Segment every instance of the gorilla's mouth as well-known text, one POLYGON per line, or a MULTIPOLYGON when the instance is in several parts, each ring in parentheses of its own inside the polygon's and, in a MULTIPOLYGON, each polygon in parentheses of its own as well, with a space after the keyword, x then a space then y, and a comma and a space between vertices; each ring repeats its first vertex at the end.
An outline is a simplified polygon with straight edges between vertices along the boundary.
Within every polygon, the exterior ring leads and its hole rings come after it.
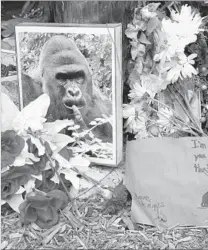
POLYGON ((73 104, 74 105, 79 109, 81 109, 85 107, 86 103, 84 99, 85 98, 78 99, 72 98, 68 98, 64 100, 63 101, 64 106, 68 109, 72 109, 73 104))

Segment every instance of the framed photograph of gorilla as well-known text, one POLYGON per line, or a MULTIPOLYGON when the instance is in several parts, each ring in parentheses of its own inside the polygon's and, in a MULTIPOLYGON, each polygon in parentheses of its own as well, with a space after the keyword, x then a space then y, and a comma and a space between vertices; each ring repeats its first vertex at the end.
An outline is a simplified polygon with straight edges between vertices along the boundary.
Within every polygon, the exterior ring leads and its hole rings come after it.
POLYGON ((122 29, 121 24, 89 25, 65 24, 18 24, 15 29, 17 54, 18 75, 20 90, 21 109, 43 93, 47 93, 50 98, 50 104, 46 119, 51 122, 58 120, 69 119, 74 121, 74 128, 63 132, 77 138, 77 144, 69 145, 75 154, 83 154, 96 164, 112 166, 116 166, 122 161, 123 155, 122 105, 122 29))

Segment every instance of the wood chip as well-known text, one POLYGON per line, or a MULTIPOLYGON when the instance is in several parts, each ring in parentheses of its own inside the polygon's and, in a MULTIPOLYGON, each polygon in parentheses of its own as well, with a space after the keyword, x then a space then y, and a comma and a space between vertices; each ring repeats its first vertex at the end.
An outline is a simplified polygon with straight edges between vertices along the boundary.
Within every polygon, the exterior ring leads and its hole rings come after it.
POLYGON ((183 242, 191 241, 192 239, 192 237, 190 236, 183 238, 176 241, 176 244, 183 242))
POLYGON ((38 224, 33 223, 32 222, 31 226, 34 230, 39 231, 43 230, 37 225, 38 224))
POLYGON ((64 223, 60 223, 56 225, 49 229, 44 233, 42 235, 43 238, 45 238, 50 234, 56 230, 57 228, 60 229, 63 227, 64 223))
POLYGON ((168 244, 164 244, 160 249, 161 250, 165 250, 168 246, 168 244))
POLYGON ((134 230, 135 228, 133 223, 129 217, 125 216, 123 216, 122 219, 125 224, 128 228, 130 230, 134 230))
POLYGON ((19 238, 21 238, 23 235, 19 233, 11 233, 9 236, 10 239, 19 238))
POLYGON ((78 218, 77 218, 69 211, 63 212, 61 211, 62 214, 67 218, 70 225, 74 228, 81 228, 83 225, 78 218))
POLYGON ((142 232, 140 231, 137 232, 146 240, 149 241, 148 237, 142 232))
POLYGON ((43 245, 45 245, 50 242, 59 231, 63 225, 59 225, 59 227, 55 227, 57 228, 51 232, 42 242, 43 245))
POLYGON ((84 249, 89 249, 85 246, 87 245, 77 236, 74 236, 77 240, 82 246, 84 249))
POLYGON ((7 247, 8 243, 8 241, 3 241, 1 244, 1 250, 5 249, 7 247))
POLYGON ((169 249, 175 249, 175 245, 171 242, 168 243, 169 249))

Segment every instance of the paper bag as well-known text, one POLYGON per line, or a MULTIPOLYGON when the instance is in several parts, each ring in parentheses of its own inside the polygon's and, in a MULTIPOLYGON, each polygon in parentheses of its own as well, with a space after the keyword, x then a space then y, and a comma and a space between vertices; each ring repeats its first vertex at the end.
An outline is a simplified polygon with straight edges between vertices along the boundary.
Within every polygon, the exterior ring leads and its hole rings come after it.
POLYGON ((126 160, 126 165, 125 184, 132 196, 132 203, 131 212, 132 220, 136 223, 148 224, 149 225, 170 227, 178 224, 183 225, 197 226, 204 225, 208 226, 208 137, 188 137, 179 139, 169 138, 154 138, 130 141, 127 145, 126 160))

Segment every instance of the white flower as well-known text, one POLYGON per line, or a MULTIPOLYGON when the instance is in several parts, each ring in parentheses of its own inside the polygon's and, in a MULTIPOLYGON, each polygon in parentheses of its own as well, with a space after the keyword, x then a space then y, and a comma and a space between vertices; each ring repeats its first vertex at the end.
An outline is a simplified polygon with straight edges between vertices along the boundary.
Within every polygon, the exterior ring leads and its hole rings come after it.
POLYGON ((148 133, 147 129, 146 118, 141 116, 141 117, 138 118, 137 122, 136 133, 135 137, 136 139, 140 139, 147 138, 149 134, 148 133))
POLYGON ((162 22, 162 30, 165 32, 167 40, 167 44, 173 49, 175 50, 175 53, 185 52, 184 51, 185 46, 196 41, 197 39, 197 34, 199 33, 200 29, 201 28, 199 28, 202 23, 202 19, 200 15, 193 12, 190 6, 184 5, 181 9, 181 13, 177 13, 173 10, 171 10, 171 16, 172 20, 170 19, 163 19, 162 22))
POLYGON ((157 15, 156 11, 160 4, 161 3, 151 3, 145 6, 141 9, 141 14, 143 19, 146 20, 153 18, 156 16, 157 16, 157 15))
POLYGON ((183 65, 182 68, 181 72, 183 77, 185 78, 188 77, 190 78, 192 75, 192 74, 197 75, 198 72, 196 70, 192 65, 196 62, 193 59, 197 57, 197 54, 192 54, 187 57, 187 56, 184 55, 186 54, 183 54, 179 56, 179 61, 180 59, 179 63, 183 65))
POLYGON ((176 82, 179 78, 181 79, 189 77, 189 78, 193 75, 191 74, 197 75, 198 72, 196 70, 192 65, 195 63, 193 59, 198 56, 196 55, 198 54, 192 54, 187 57, 184 53, 182 53, 178 55, 178 58, 173 58, 173 60, 169 64, 170 66, 166 68, 165 69, 165 70, 169 70, 167 73, 166 80, 172 82, 172 83, 176 82))
POLYGON ((189 23, 193 23, 191 24, 195 26, 193 27, 192 28, 192 29, 195 28, 196 33, 198 29, 201 24, 202 20, 202 19, 199 13, 195 13, 194 10, 193 12, 191 6, 189 6, 186 4, 181 7, 181 12, 179 13, 177 13, 173 10, 171 10, 171 17, 174 21, 178 22, 189 23))
POLYGON ((148 20, 149 19, 157 16, 156 12, 151 12, 148 8, 148 6, 145 6, 145 7, 141 9, 141 14, 143 19, 146 20, 147 19, 148 20))
POLYGON ((138 135, 139 138, 144 138, 147 136, 146 121, 147 120, 146 115, 142 109, 142 104, 140 103, 138 104, 133 105, 131 104, 123 104, 123 118, 126 119, 127 119, 124 124, 124 128, 127 130, 125 131, 131 133, 136 134, 136 139, 138 135))
POLYGON ((156 45, 156 51, 153 60, 157 62, 160 61, 161 67, 162 67, 166 60, 169 60, 169 62, 174 55, 175 55, 175 51, 168 43, 167 35, 163 30, 162 31, 160 27, 156 28, 153 34, 154 37, 153 37, 155 45, 156 45))
POLYGON ((159 126, 160 124, 163 128, 164 127, 168 128, 173 127, 173 123, 170 121, 174 121, 173 120, 174 115, 172 110, 166 107, 163 107, 162 109, 161 107, 158 113, 159 121, 158 119, 159 126))
POLYGON ((150 75, 141 75, 140 78, 141 82, 136 82, 132 85, 132 89, 129 94, 128 96, 134 101, 140 100, 146 93, 152 98, 154 98, 155 94, 160 90, 160 87, 162 80, 160 77, 152 74, 148 74, 150 75))

